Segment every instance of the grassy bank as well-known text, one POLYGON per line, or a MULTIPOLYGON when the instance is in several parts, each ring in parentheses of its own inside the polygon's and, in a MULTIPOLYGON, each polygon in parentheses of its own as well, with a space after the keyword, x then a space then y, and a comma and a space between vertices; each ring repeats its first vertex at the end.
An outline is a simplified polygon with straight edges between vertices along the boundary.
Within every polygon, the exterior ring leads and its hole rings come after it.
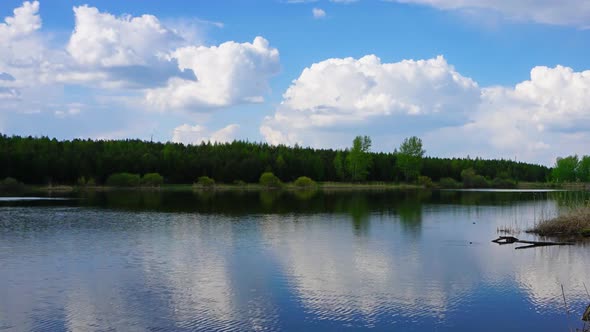
POLYGON ((560 183, 560 187, 564 189, 578 191, 590 191, 590 183, 586 182, 569 182, 561 184, 560 183))
POLYGON ((360 183, 334 182, 321 182, 313 186, 305 187, 301 187, 291 183, 284 184, 279 188, 270 188, 257 183, 239 184, 215 184, 211 186, 203 186, 196 184, 167 184, 159 186, 138 186, 128 187, 106 186, 27 186, 25 191, 32 192, 42 192, 69 193, 77 191, 107 191, 118 190, 149 191, 157 190, 166 191, 186 191, 203 190, 226 191, 234 191, 242 190, 251 191, 274 190, 278 189, 287 190, 297 190, 316 189, 329 191, 336 190, 389 190, 412 189, 421 189, 423 186, 413 184, 395 183, 380 182, 360 183))
POLYGON ((572 237, 590 237, 590 205, 576 208, 567 213, 566 213, 555 218, 542 221, 533 228, 528 231, 528 232, 537 234, 543 236, 572 237))
POLYGON ((369 190, 373 189, 377 190, 398 189, 419 189, 424 188, 424 186, 415 184, 397 183, 381 182, 359 183, 335 182, 323 182, 318 185, 320 189, 327 190, 369 190))
MULTIPOLYGON (((250 183, 232 184, 216 183, 209 186, 204 186, 197 184, 163 184, 160 186, 138 186, 124 187, 104 185, 92 186, 62 185, 45 186, 37 185, 27 185, 24 191, 29 192, 35 192, 68 193, 78 191, 100 191, 123 190, 130 190, 151 191, 155 190, 170 191, 182 191, 205 190, 226 191, 241 190, 254 191, 274 189, 257 183, 250 183)), ((378 182, 318 182, 315 186, 303 187, 298 186, 293 183, 283 183, 280 188, 285 190, 317 189, 326 191, 351 190, 394 190, 417 189, 429 188, 434 189, 442 189, 447 188, 460 189, 465 187, 460 182, 456 182, 456 186, 451 187, 447 187, 439 183, 434 183, 430 186, 412 183, 378 182)), ((546 189, 563 188, 555 184, 538 182, 526 182, 519 183, 516 189, 546 189)))
POLYGON ((563 185, 551 182, 518 182, 516 185, 516 189, 565 189, 563 185))

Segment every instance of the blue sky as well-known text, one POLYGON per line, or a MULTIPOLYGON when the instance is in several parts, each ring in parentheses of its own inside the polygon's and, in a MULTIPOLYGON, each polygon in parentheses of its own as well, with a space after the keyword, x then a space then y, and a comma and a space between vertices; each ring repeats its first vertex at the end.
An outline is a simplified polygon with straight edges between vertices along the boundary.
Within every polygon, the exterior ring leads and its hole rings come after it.
POLYGON ((356 134, 372 135, 375 150, 391 151, 408 135, 422 136, 429 155, 506 158, 551 164, 556 156, 573 153, 589 154, 585 144, 590 136, 590 75, 590 23, 590 5, 585 1, 432 0, 356 1, 183 1, 70 1, 60 0, 29 2, 8 0, 0 3, 0 16, 8 18, 0 26, 0 129, 5 134, 47 136, 65 139, 77 137, 106 138, 136 138, 197 143, 203 140, 224 141, 235 139, 339 148, 348 146, 356 134))

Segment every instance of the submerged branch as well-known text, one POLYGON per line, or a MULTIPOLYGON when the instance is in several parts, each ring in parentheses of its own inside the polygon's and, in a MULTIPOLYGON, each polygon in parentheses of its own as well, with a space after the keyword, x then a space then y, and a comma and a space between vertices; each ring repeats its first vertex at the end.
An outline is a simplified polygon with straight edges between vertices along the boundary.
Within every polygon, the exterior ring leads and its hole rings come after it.
POLYGON ((524 249, 537 247, 542 246, 566 245, 571 245, 574 243, 567 242, 563 242, 541 241, 535 241, 521 240, 515 237, 511 236, 501 236, 496 239, 491 241, 493 242, 502 245, 516 243, 522 243, 528 245, 516 247, 515 249, 524 249))

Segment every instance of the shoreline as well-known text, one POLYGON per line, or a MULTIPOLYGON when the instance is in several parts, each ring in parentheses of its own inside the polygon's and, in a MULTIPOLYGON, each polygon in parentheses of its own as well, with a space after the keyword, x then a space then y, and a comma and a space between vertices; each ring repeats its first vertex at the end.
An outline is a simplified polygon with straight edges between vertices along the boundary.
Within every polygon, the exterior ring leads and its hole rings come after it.
POLYGON ((422 185, 407 183, 379 182, 351 183, 353 182, 319 182, 314 186, 299 187, 291 183, 287 183, 278 188, 272 187, 267 187, 256 183, 238 184, 216 184, 209 187, 196 184, 166 184, 159 186, 138 186, 132 187, 98 186, 58 185, 53 186, 41 185, 25 185, 24 192, 52 193, 68 193, 88 191, 104 192, 109 191, 271 191, 282 190, 293 191, 310 190, 333 191, 364 191, 403 190, 438 189, 459 190, 471 190, 475 191, 482 190, 571 190, 575 191, 590 190, 590 184, 584 183, 560 184, 536 182, 525 182, 519 183, 513 188, 444 188, 435 183, 433 186, 429 187, 422 185))
POLYGON ((69 186, 65 185, 55 186, 46 186, 30 185, 25 187, 25 192, 62 193, 68 193, 88 191, 104 192, 111 191, 181 191, 185 192, 190 191, 276 191, 280 190, 295 191, 324 190, 328 191, 343 190, 411 190, 424 189, 424 186, 411 184, 385 183, 348 183, 324 182, 313 186, 299 187, 293 184, 289 183, 279 187, 269 187, 258 184, 217 184, 209 187, 195 184, 168 184, 160 186, 146 186, 126 187, 104 186, 69 186))

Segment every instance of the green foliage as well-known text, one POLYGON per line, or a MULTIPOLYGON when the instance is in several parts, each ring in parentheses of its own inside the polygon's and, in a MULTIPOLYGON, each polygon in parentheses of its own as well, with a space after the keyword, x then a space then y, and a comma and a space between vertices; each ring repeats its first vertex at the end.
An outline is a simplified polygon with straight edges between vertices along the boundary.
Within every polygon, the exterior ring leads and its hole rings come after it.
POLYGON ((164 178, 158 173, 145 173, 141 180, 141 184, 145 186, 147 186, 158 187, 162 185, 164 181, 164 178))
POLYGON ((551 180, 558 183, 567 182, 574 182, 578 181, 585 182, 590 182, 590 156, 583 156, 579 159, 577 155, 575 155, 562 158, 560 157, 556 159, 555 165, 551 172, 551 180))
POLYGON ((96 183, 94 178, 90 177, 87 178, 83 176, 82 176, 77 179, 76 184, 79 187, 91 187, 96 186, 96 183))
POLYGON ((7 177, 0 181, 0 190, 5 191, 18 191, 23 189, 24 187, 23 183, 20 182, 14 178, 10 177, 7 177))
POLYGON ((398 154, 397 159, 397 163, 404 176, 404 179, 409 182, 415 180, 420 174, 421 163, 421 159, 419 158, 404 154, 398 154))
POLYGON ((491 184, 493 188, 501 188, 506 189, 515 188, 517 183, 513 180, 504 178, 496 177, 498 178, 494 178, 491 184))
POLYGON ((473 168, 469 168, 464 170, 461 172, 461 177, 463 182, 463 186, 466 188, 482 188, 489 187, 489 185, 487 181, 484 176, 480 175, 477 174, 473 168))
POLYGON ((124 172, 125 173, 118 173, 110 175, 107 179, 106 183, 108 186, 119 187, 132 187, 139 186, 140 182, 140 176, 137 174, 128 173, 124 172))
POLYGON ((333 166, 335 171, 336 177, 339 180, 343 180, 345 177, 345 171, 343 159, 342 154, 339 150, 333 160, 333 166))
POLYGON ((207 176, 202 176, 198 178, 197 183, 200 186, 209 188, 214 186, 215 184, 215 180, 207 176))
POLYGON ((426 151, 422 147, 422 143, 421 139, 415 136, 408 138, 406 138, 400 146, 397 156, 397 163, 405 177, 405 181, 412 181, 417 178, 420 174, 422 166, 422 159, 426 151))
POLYGON ((85 186, 87 185, 87 181, 85 177, 83 176, 82 176, 77 179, 77 185, 80 186, 85 186))
POLYGON ((96 183, 94 178, 90 177, 87 178, 83 176, 82 176, 78 178, 76 182, 77 186, 82 187, 89 187, 96 186, 96 183))
POLYGON ((278 188, 282 186, 282 181, 271 172, 265 172, 260 176, 259 181, 259 183, 263 186, 269 188, 278 188))
MULTIPOLYGON (((0 134, 0 178, 13 177, 25 183, 42 184, 49 182, 56 184, 76 184, 78 179, 84 176, 89 187, 91 174, 97 183, 105 183, 109 175, 122 172, 141 174, 156 172, 161 174, 169 184, 192 183, 198 175, 206 174, 221 183, 232 183, 237 180, 253 183, 258 182, 260 174, 269 166, 276 175, 285 181, 292 182, 299 176, 305 175, 317 181, 339 181, 352 179, 349 169, 351 159, 348 150, 316 149, 301 147, 278 146, 240 141, 218 144, 185 145, 176 143, 149 142, 138 140, 58 140, 45 137, 30 137, 8 136, 0 134)), ((445 177, 461 180, 461 170, 471 168, 486 178, 495 179, 499 173, 507 172, 513 180, 531 182, 545 182, 552 171, 547 167, 508 160, 486 160, 475 158, 445 158, 423 157, 420 174, 427 176, 436 182, 445 177)), ((364 180, 385 182, 404 181, 406 177, 399 165, 399 153, 370 153, 366 148, 367 164, 364 174, 364 180)))
POLYGON ((580 160, 578 164, 577 171, 577 177, 579 181, 586 182, 590 182, 590 156, 583 156, 580 160))
POLYGON ((235 185, 240 186, 245 186, 246 184, 247 183, 241 180, 236 180, 232 183, 235 185))
POLYGON ((305 176, 301 176, 294 181, 294 185, 301 188, 306 188, 313 187, 317 186, 316 182, 310 178, 305 176))
POLYGON ((275 163, 275 165, 276 169, 280 176, 281 175, 282 175, 286 167, 286 162, 281 154, 276 158, 275 163))
POLYGON ((429 188, 433 187, 433 182, 431 178, 427 176, 419 176, 417 181, 419 185, 421 185, 427 188, 429 188))
POLYGON ((556 163, 551 173, 552 181, 559 182, 573 182, 577 180, 577 172, 579 161, 578 156, 574 155, 563 158, 557 158, 556 163))
POLYGON ((398 153, 408 155, 413 157, 422 158, 425 153, 422 143, 421 139, 415 136, 405 139, 400 146, 398 153))
POLYGON ((353 141, 353 145, 346 158, 346 169, 351 178, 352 181, 365 181, 369 173, 369 167, 371 166, 372 158, 369 152, 372 143, 370 137, 366 136, 357 136, 353 141))
POLYGON ((492 184, 491 182, 492 187, 497 188, 501 188, 506 189, 515 188, 516 186, 516 181, 515 181, 509 177, 508 173, 504 172, 500 172, 497 177, 493 179, 492 184))
POLYGON ((439 185, 441 188, 450 189, 455 189, 463 187, 461 186, 463 185, 454 179, 449 177, 444 177, 446 178, 441 178, 439 181, 439 185))

